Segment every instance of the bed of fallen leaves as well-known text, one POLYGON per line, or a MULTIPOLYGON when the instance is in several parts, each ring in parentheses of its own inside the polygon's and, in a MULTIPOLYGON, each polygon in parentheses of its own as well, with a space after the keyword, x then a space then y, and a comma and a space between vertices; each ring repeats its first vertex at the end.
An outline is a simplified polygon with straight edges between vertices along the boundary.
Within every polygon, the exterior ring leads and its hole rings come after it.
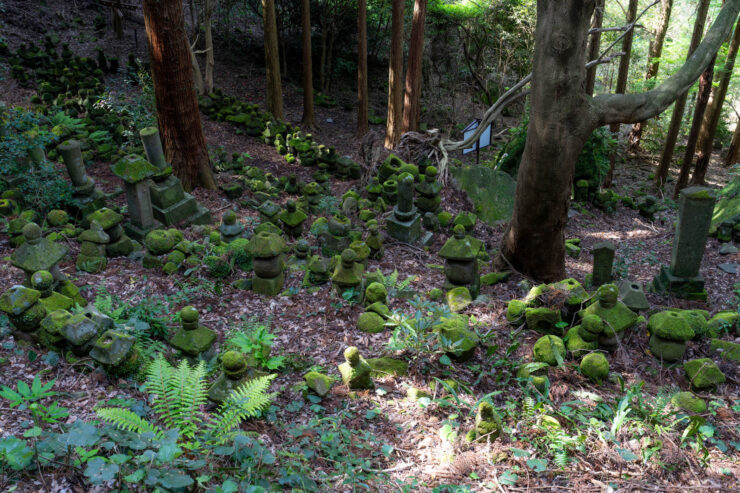
MULTIPOLYGON (((739 458, 712 450, 708 466, 702 466, 696 453, 678 444, 681 437, 666 433, 661 456, 662 468, 654 463, 627 462, 609 446, 594 440, 565 470, 553 467, 535 474, 509 450, 521 444, 505 436, 491 443, 448 442, 438 432, 449 412, 434 403, 425 409, 405 399, 407 386, 426 387, 432 376, 476 383, 472 395, 460 395, 469 405, 488 392, 503 391, 493 398, 499 406, 520 397, 517 387, 498 383, 507 380, 492 364, 505 359, 529 359, 536 334, 524 332, 515 335, 520 344, 515 353, 507 355, 512 329, 504 322, 505 303, 526 293, 522 277, 514 273, 507 282, 482 288, 482 297, 465 312, 476 317, 488 338, 471 363, 448 367, 408 354, 394 354, 413 360, 406 377, 378 379, 379 393, 361 392, 354 399, 338 384, 321 403, 328 415, 348 406, 359 415, 376 408, 378 416, 371 420, 357 418, 344 426, 368 431, 395 450, 380 469, 391 479, 372 488, 405 492, 398 484, 417 479, 422 490, 441 484, 468 484, 473 491, 558 491, 605 492, 618 487, 620 491, 738 491, 739 458), (497 477, 518 464, 521 477, 514 487, 500 483, 497 477)), ((94 275, 75 272, 76 242, 69 243, 72 254, 61 266, 91 300, 100 286, 133 304, 149 293, 174 295, 183 285, 204 287, 192 293, 186 303, 199 307, 202 322, 223 336, 226 329, 243 316, 270 320, 276 336, 273 352, 322 366, 334 374, 347 345, 357 345, 365 357, 387 356, 388 333, 364 334, 354 327, 362 308, 342 303, 326 284, 314 293, 301 289, 302 271, 286 276, 286 288, 297 288, 293 296, 267 298, 229 286, 238 274, 224 280, 217 295, 205 274, 167 276, 124 258, 110 260, 105 271, 94 275)), ((590 246, 606 239, 617 243, 617 261, 629 279, 647 284, 670 259, 675 209, 662 210, 651 223, 621 204, 611 216, 589 206, 578 210, 567 225, 567 238, 581 238, 582 256, 566 259, 566 275, 581 280, 591 271, 590 246)), ((95 419, 94 405, 115 397, 144 397, 132 381, 112 380, 99 371, 86 371, 86 361, 49 367, 40 356, 31 361, 26 350, 0 349, 7 363, 0 368, 0 384, 14 385, 17 380, 29 381, 42 371, 46 378, 57 378, 58 404, 71 409, 67 422, 95 419)), ((623 377, 626 385, 645 380, 645 392, 654 395, 661 386, 688 387, 680 368, 661 368, 647 351, 647 336, 634 331, 610 358, 611 370, 623 377)), ((399 271, 401 279, 413 275, 412 289, 420 294, 442 285, 444 274, 426 266, 442 262, 436 254, 448 235, 438 234, 429 250, 387 241, 383 259, 369 263, 369 270, 399 271)), ((224 147, 228 152, 248 152, 252 162, 278 176, 294 173, 307 180, 312 170, 290 165, 273 149, 253 138, 237 134, 233 125, 202 118, 209 145, 224 147)), ((736 307, 733 286, 739 278, 719 270, 719 243, 710 237, 701 266, 710 300, 706 303, 680 300, 659 294, 647 295, 653 307, 707 308, 712 311, 736 307)), ((318 142, 336 146, 340 153, 357 158, 354 113, 339 108, 316 108, 318 128, 312 132, 318 142)), ((584 390, 608 400, 620 395, 619 385, 609 381, 597 387, 568 366, 550 372, 550 398, 555 408, 584 390)), ((239 97, 263 94, 264 74, 251 66, 244 68, 217 58, 217 80, 224 91, 239 97)), ((616 172, 615 185, 619 193, 646 183, 655 166, 651 156, 629 156, 616 172)), ((22 480, 18 491, 86 491, 77 478, 52 469, 22 480)), ((738 397, 738 369, 723 367, 729 378, 713 395, 729 404, 716 410, 715 421, 730 432, 737 429, 738 416, 729 403, 738 397)), ((302 397, 295 384, 302 380, 300 371, 285 371, 275 380, 276 406, 283 408, 302 397)), ((219 192, 198 189, 193 194, 218 217, 226 208, 234 208, 241 219, 258 214, 229 200, 219 192)), ((22 281, 22 273, 6 261, 12 251, 6 236, 0 235, 0 285, 4 289, 22 281)), ((258 432, 267 446, 279 449, 288 439, 284 429, 259 420, 244 427, 258 432)), ((26 413, 13 410, 0 400, 0 434, 23 434, 19 423, 30 418, 26 413)), ((479 222, 473 234, 493 253, 502 238, 505 224, 490 226, 479 222)), ((106 163, 98 163, 88 171, 106 193, 116 192, 121 185, 106 163)), ((9 104, 24 104, 31 94, 6 77, 0 83, 1 98, 9 104)), ((463 194, 448 187, 443 192, 442 207, 454 213, 471 208, 463 194)), ((293 86, 286 85, 286 118, 294 124, 301 120, 300 96, 293 86)), ((138 39, 129 32, 115 51, 144 53, 142 29, 135 18, 130 25, 138 26, 138 39)), ((44 33, 30 17, 13 28, 11 43, 44 33)), ((306 424, 314 415, 307 405, 295 412, 280 411, 285 423, 306 424)), ((727 180, 726 172, 713 163, 707 182, 718 188, 727 180)), ((706 344, 689 342, 687 358, 707 356, 706 344)), ((359 183, 333 181, 333 193, 338 196, 359 183)), ((519 422, 508 421, 521 441, 538 431, 519 428, 519 422)), ((60 35, 84 49, 93 43, 76 42, 74 27, 60 35)), ((393 298, 391 309, 409 312, 408 302, 393 298)), ((187 238, 198 238, 192 228, 183 229, 187 238)), ((112 203, 123 207, 125 198, 119 194, 112 203)), ((345 491, 340 484, 326 485, 328 490, 345 491)), ((217 176, 219 184, 230 180, 228 173, 217 176)), ((316 470, 331 466, 317 459, 316 470)), ((21 5, 11 0, 9 7, 21 5)))

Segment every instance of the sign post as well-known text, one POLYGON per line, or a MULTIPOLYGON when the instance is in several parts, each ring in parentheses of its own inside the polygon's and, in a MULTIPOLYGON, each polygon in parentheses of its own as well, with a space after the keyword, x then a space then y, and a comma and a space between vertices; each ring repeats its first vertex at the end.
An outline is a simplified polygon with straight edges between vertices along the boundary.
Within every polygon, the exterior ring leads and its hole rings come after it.
MULTIPOLYGON (((475 143, 470 147, 463 149, 463 155, 467 154, 476 150, 476 165, 479 165, 480 149, 489 146, 491 143, 491 124, 489 124, 480 135, 475 143)), ((480 119, 475 119, 463 130, 464 140, 467 140, 476 130, 479 126, 481 121, 480 119)))

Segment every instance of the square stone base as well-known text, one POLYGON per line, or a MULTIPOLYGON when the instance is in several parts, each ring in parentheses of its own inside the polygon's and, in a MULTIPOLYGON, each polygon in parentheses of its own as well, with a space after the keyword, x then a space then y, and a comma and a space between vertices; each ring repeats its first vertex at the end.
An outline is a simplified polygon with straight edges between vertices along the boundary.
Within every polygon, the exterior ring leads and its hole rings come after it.
POLYGON ((281 292, 284 284, 284 273, 281 272, 277 277, 271 278, 262 278, 256 275, 253 276, 252 281, 252 289, 254 292, 268 296, 275 296, 281 292))
POLYGON ((705 283, 702 275, 699 273, 696 277, 686 278, 674 276, 670 271, 669 266, 662 266, 659 275, 656 276, 652 284, 652 289, 657 292, 668 292, 679 298, 694 300, 701 300, 706 301, 707 297, 707 293, 704 287, 705 283))
POLYGON ((151 230, 162 228, 162 224, 156 221, 151 226, 145 227, 128 222, 124 224, 124 231, 129 237, 138 241, 142 243, 144 238, 151 230))
POLYGON ((393 215, 390 216, 387 221, 386 226, 389 236, 401 242, 411 244, 418 242, 421 236, 421 216, 418 214, 408 221, 400 221, 393 215))
POLYGON ((155 218, 167 227, 182 222, 189 224, 209 224, 213 222, 209 210, 198 204, 192 195, 184 192, 181 182, 173 174, 161 182, 152 181, 149 188, 152 205, 152 211, 155 218))
POLYGON ((480 293, 480 277, 476 277, 475 283, 469 284, 464 284, 462 285, 454 284, 446 280, 443 286, 443 290, 446 292, 452 289, 459 287, 466 287, 469 291, 471 295, 472 299, 476 299, 480 293))

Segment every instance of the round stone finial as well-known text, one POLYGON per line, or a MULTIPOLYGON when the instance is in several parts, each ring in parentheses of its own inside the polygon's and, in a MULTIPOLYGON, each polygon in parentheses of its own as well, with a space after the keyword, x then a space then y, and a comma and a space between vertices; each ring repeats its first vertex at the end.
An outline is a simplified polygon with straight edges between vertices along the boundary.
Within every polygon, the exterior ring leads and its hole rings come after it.
POLYGON ((286 205, 288 212, 292 212, 290 213, 296 212, 296 205, 294 201, 290 200, 291 201, 288 201, 286 205))
POLYGON ((357 347, 352 346, 345 349, 344 354, 345 359, 349 365, 354 367, 359 363, 360 359, 360 355, 359 351, 357 347))
POLYGON ((198 311, 195 307, 191 306, 185 306, 180 312, 180 318, 184 325, 196 325, 199 319, 199 315, 198 311))
POLYGON ((343 250, 341 254, 341 260, 344 266, 349 265, 350 265, 356 261, 357 255, 355 251, 351 249, 347 249, 343 250))
POLYGON ((455 238, 460 239, 461 239, 465 237, 465 229, 463 225, 459 224, 454 227, 453 232, 455 238))
POLYGON ((614 307, 618 300, 618 289, 616 285, 612 284, 606 284, 599 287, 597 291, 597 298, 603 307, 608 308, 614 307))
POLYGON ((425 171, 425 176, 431 178, 436 178, 438 171, 436 167, 434 166, 428 166, 425 171))
POLYGON ((300 239, 296 244, 296 250, 302 252, 307 252, 309 249, 309 243, 304 239, 300 239))
POLYGON ((22 227, 22 233, 24 238, 26 242, 30 244, 34 244, 38 243, 41 239, 41 229, 35 222, 31 222, 22 227))
POLYGON ((33 288, 43 293, 51 289, 54 281, 52 274, 50 272, 43 270, 34 273, 31 277, 31 284, 33 288))
POLYGON ((243 354, 236 351, 231 350, 225 352, 221 357, 222 366, 225 371, 229 372, 233 372, 241 370, 246 366, 246 360, 243 354))
POLYGON ((228 210, 223 214, 222 219, 223 224, 229 225, 233 225, 236 223, 237 217, 236 213, 232 210, 228 210))

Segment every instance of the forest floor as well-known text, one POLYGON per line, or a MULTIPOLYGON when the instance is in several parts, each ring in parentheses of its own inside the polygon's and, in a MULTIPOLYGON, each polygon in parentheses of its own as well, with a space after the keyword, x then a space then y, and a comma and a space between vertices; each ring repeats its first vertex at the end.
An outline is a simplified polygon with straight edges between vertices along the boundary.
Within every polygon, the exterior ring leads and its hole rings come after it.
MULTIPOLYGON (((513 330, 505 321, 506 301, 524 296, 531 284, 516 272, 504 283, 481 288, 482 297, 464 312, 476 318, 485 344, 467 364, 447 366, 411 351, 388 353, 389 331, 373 335, 358 331, 355 324, 363 307, 342 302, 327 284, 316 291, 301 289, 302 271, 287 274, 285 289, 295 288, 293 296, 268 298, 230 286, 242 273, 216 283, 204 273, 168 276, 125 258, 111 259, 105 271, 94 275, 75 271, 76 242, 68 242, 72 254, 61 266, 91 302, 104 291, 131 305, 160 300, 171 314, 186 304, 200 309, 202 323, 218 332, 220 342, 239 319, 254 317, 269 325, 276 336, 272 354, 288 356, 293 365, 281 372, 272 387, 277 393, 278 420, 246 423, 271 450, 288 450, 298 443, 290 428, 305 426, 304 435, 314 441, 322 432, 316 418, 348 430, 348 455, 368 456, 373 467, 365 470, 354 464, 319 490, 350 491, 364 487, 372 491, 505 491, 740 491, 740 457, 735 447, 725 453, 708 442, 706 451, 684 438, 681 425, 643 435, 663 440, 657 456, 650 460, 627 460, 621 449, 637 453, 647 446, 638 430, 646 424, 635 420, 621 429, 611 443, 594 431, 584 431, 566 409, 584 407, 583 417, 605 403, 616 406, 626 389, 643 381, 646 401, 688 385, 680 367, 662 366, 648 352, 645 330, 631 332, 610 358, 611 372, 622 377, 596 386, 572 368, 577 361, 550 371, 551 388, 546 412, 559 417, 568 433, 584 437, 585 447, 571 450, 570 463, 563 469, 551 462, 539 469, 532 466, 539 456, 521 452, 545 441, 544 432, 526 416, 505 422, 509 431, 493 442, 466 444, 462 437, 472 424, 477 401, 488 393, 501 410, 519 407, 524 395, 514 379, 515 361, 529 361, 536 333, 513 330), (334 376, 344 348, 355 345, 366 358, 391 355, 410 361, 408 376, 377 379, 375 392, 360 392, 352 399, 344 386, 336 385, 317 407, 304 398, 300 384, 306 367, 321 367, 334 376), (427 388, 433 377, 464 382, 470 392, 460 392, 454 405, 435 397, 427 408, 406 399, 406 387, 427 388), (447 424, 460 433, 457 441, 439 432, 447 424), (387 455, 376 454, 384 444, 392 447, 387 455), (440 489, 447 484, 465 485, 457 489, 440 489)), ((588 206, 577 207, 566 228, 567 237, 582 239, 580 258, 566 258, 566 275, 582 281, 592 268, 591 246, 607 239, 618 245, 614 270, 619 277, 648 284, 670 260, 676 207, 664 208, 652 223, 620 204, 613 215, 588 206)), ((94 406, 114 398, 145 398, 133 381, 109 379, 103 372, 82 370, 63 361, 51 367, 42 356, 33 358, 8 335, 0 348, 0 356, 8 360, 0 370, 0 384, 10 385, 43 372, 46 379, 55 378, 59 404, 70 409, 69 422, 95 419, 94 406)), ((443 284, 444 274, 427 266, 443 263, 436 253, 448 237, 442 232, 428 250, 387 241, 382 261, 370 261, 367 271, 399 272, 399 279, 412 278, 410 288, 421 295, 443 284)), ((718 240, 709 238, 701 266, 709 297, 707 303, 686 301, 648 292, 652 308, 738 309, 737 276, 718 270, 718 263, 740 261, 740 255, 720 256, 718 240)), ((307 180, 312 170, 289 164, 273 148, 247 135, 238 135, 233 125, 202 117, 208 145, 251 155, 250 163, 280 176, 295 173, 307 180)), ((712 403, 705 416, 727 443, 740 441, 740 373, 735 365, 723 365, 728 382, 704 397, 712 403)), ((316 108, 318 128, 314 139, 358 159, 354 111, 343 111, 341 103, 333 108, 316 108)), ((244 70, 217 57, 217 85, 236 98, 249 94, 260 105, 265 75, 252 65, 244 70)), ((618 194, 633 195, 635 189, 652 187, 647 176, 655 170, 653 156, 624 156, 613 181, 618 194)), ((79 469, 69 468, 26 477, 16 484, 18 491, 86 491, 79 469)), ((226 198, 221 192, 197 189, 193 195, 219 219, 224 210, 233 209, 244 223, 258 213, 226 198)), ((29 412, 12 410, 0 400, 0 434, 21 434, 29 412)), ((27 104, 32 91, 19 88, 5 70, 0 84, 1 100, 13 105, 27 104)), ((122 185, 102 161, 87 170, 104 192, 113 193, 122 185)), ((479 222, 473 234, 484 241, 492 257, 503 235, 504 225, 490 226, 479 222)), ((297 124, 301 115, 301 94, 288 84, 285 98, 286 120, 297 124)), ((454 214, 471 207, 461 193, 445 186, 442 207, 454 214)), ((25 32, 19 27, 4 35, 11 43, 43 34, 29 15, 25 32)), ((1 290, 23 281, 22 272, 0 261, 1 290)), ((728 181, 728 172, 712 162, 707 182, 717 189, 728 181)), ((315 473, 336 470, 339 459, 316 458, 308 463, 315 473)), ((689 341, 686 359, 708 356, 706 343, 689 341)), ((331 190, 338 197, 351 188, 360 189, 358 181, 333 181, 331 190)), ((390 299, 390 309, 413 315, 413 308, 407 300, 390 299)), ((129 32, 117 49, 122 55, 137 48, 129 32)), ((5 259, 13 252, 6 235, 0 235, 0 258, 5 259)), ((138 54, 145 59, 142 25, 138 26, 138 54)), ((20 8, 17 0, 5 0, 5 9, 20 8)), ((231 180, 228 172, 216 176, 220 184, 231 180)), ((118 194, 112 205, 125 206, 125 198, 118 194)), ((192 228, 185 228, 185 237, 199 239, 192 228)), ((119 90, 139 91, 112 81, 119 90)), ((94 43, 74 43, 80 51, 94 43)), ((340 90, 336 99, 349 96, 340 90)), ((0 490, 8 486, 0 477, 0 490)))

